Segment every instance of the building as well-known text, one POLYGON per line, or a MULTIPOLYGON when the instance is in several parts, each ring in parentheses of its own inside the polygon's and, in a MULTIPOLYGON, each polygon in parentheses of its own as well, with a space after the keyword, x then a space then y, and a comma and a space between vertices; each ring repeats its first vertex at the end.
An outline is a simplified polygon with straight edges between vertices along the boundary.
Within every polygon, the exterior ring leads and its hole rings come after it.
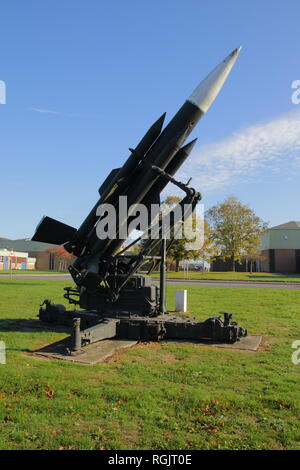
POLYGON ((24 252, 14 251, 6 249, 0 249, 0 270, 4 270, 15 269, 13 270, 22 269, 31 270, 35 269, 36 258, 30 257, 28 253, 24 252))
MULTIPOLYGON (((48 249, 57 246, 55 245, 33 241, 30 239, 13 240, 5 239, 0 239, 0 253, 4 253, 6 249, 6 254, 11 251, 17 254, 17 268, 14 267, 14 259, 12 256, 12 269, 26 269, 49 270, 60 270, 60 260, 52 253, 47 252, 48 249), (32 259, 35 259, 34 266, 32 268, 32 259)), ((8 267, 9 260, 6 259, 8 255, 2 255, 0 254, 0 258, 2 256, 2 263, 0 260, 0 269, 10 269, 10 266, 8 267)))
MULTIPOLYGON (((235 263, 235 272, 259 272, 262 270, 261 261, 260 255, 257 259, 251 259, 243 258, 238 262, 237 260, 235 263)), ((213 272, 225 272, 233 270, 232 263, 232 259, 226 258, 225 260, 218 256, 212 261, 210 270, 213 272)))
POLYGON ((291 221, 271 228, 262 235, 261 239, 262 271, 278 273, 300 273, 300 221, 291 221))

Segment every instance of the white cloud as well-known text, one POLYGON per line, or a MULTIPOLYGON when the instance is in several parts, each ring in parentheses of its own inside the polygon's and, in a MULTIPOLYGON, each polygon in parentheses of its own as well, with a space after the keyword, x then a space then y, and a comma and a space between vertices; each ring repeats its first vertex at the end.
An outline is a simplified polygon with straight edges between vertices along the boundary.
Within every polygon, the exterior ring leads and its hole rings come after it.
POLYGON ((252 178, 264 170, 275 174, 280 171, 289 173, 292 169, 296 174, 300 168, 300 112, 298 110, 282 115, 268 122, 250 126, 237 132, 230 137, 215 143, 196 148, 180 172, 179 178, 186 181, 189 176, 193 176, 192 185, 202 190, 215 190, 225 186, 232 185, 252 178))
POLYGON ((56 111, 50 110, 40 108, 32 107, 31 107, 27 109, 30 109, 28 110, 34 111, 40 113, 53 114, 58 115, 62 113, 56 111))

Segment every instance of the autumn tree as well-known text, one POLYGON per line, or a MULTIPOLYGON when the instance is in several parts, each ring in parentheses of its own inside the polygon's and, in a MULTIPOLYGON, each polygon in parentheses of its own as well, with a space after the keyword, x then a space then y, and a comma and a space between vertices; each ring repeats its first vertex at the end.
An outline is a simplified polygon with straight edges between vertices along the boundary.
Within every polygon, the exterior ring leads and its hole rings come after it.
POLYGON ((244 205, 235 197, 229 197, 223 202, 210 208, 206 213, 206 217, 210 225, 212 231, 211 238, 215 243, 218 255, 223 259, 231 258, 232 270, 235 271, 235 263, 248 255, 253 258, 259 254, 260 236, 267 229, 267 224, 255 214, 253 210, 248 205, 244 205))
POLYGON ((201 259, 203 262, 203 267, 204 265, 204 261, 208 263, 210 263, 215 258, 216 254, 216 248, 215 244, 213 240, 211 227, 210 226, 208 220, 204 219, 204 241, 202 247, 199 251, 199 255, 197 259, 201 259))
POLYGON ((75 256, 66 251, 64 247, 60 246, 54 246, 47 249, 46 252, 52 255, 58 259, 59 261, 59 266, 58 270, 66 270, 70 264, 74 261, 75 257, 75 256))
MULTIPOLYGON (((200 260, 210 262, 213 257, 215 253, 215 249, 213 241, 210 235, 210 230, 208 222, 205 220, 200 220, 199 218, 195 218, 193 222, 193 230, 198 231, 203 231, 204 237, 202 247, 196 250, 187 249, 187 243, 188 239, 184 236, 180 239, 174 239, 170 248, 167 255, 168 259, 175 261, 175 268, 177 272, 179 269, 179 265, 180 261, 187 260, 200 260)), ((176 196, 170 196, 163 202, 172 209, 180 200, 180 198, 176 196)))

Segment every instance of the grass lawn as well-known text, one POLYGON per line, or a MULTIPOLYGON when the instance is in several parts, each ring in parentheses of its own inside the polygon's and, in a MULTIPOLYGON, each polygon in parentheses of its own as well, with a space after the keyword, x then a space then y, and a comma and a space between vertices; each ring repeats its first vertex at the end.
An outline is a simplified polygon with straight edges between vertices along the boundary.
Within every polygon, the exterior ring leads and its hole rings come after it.
POLYGON ((60 271, 50 271, 32 270, 12 270, 12 272, 9 270, 0 270, 0 277, 2 273, 3 274, 24 274, 28 274, 32 275, 37 274, 48 274, 46 275, 53 274, 66 274, 70 272, 68 270, 60 271))
MULTIPOLYGON (((112 362, 91 366, 33 358, 23 353, 27 350, 37 348, 63 337, 63 334, 44 331, 21 331, 13 321, 22 318, 34 318, 41 300, 46 297, 61 303, 65 281, 0 279, 0 339, 7 343, 7 365, 0 365, 0 449, 300 449, 300 396, 299 389, 300 367, 291 363, 292 342, 300 337, 299 292, 292 290, 227 288, 188 286, 188 305, 194 316, 203 319, 220 311, 231 311, 238 322, 252 333, 266 334, 262 349, 258 353, 216 349, 190 344, 141 344, 116 356, 112 362)), ((173 310, 176 286, 168 286, 168 306, 173 310)))
MULTIPOLYGON (((208 272, 204 273, 192 271, 189 271, 188 275, 182 271, 177 272, 173 271, 167 272, 167 277, 171 279, 189 279, 196 280, 194 279, 205 280, 223 280, 246 281, 261 281, 268 282, 266 281, 279 282, 300 282, 300 274, 291 274, 269 273, 256 273, 234 272, 208 272)), ((32 275, 39 274, 45 274, 49 275, 54 274, 68 274, 70 271, 51 271, 29 270, 12 270, 12 274, 28 274, 32 275)), ((11 274, 10 270, 0 270, 0 280, 1 278, 1 274, 11 274)), ((152 276, 157 278, 160 274, 158 272, 154 272, 152 276)))
MULTIPOLYGON (((210 280, 223 280, 246 281, 252 281, 259 282, 257 281, 287 282, 300 282, 300 274, 291 274, 269 273, 262 273, 264 272, 257 273, 235 272, 207 272, 203 273, 194 271, 191 271, 187 274, 182 271, 176 272, 170 270, 167 274, 167 278, 180 279, 187 279, 210 280)), ((153 273, 153 277, 159 277, 159 272, 153 273)))

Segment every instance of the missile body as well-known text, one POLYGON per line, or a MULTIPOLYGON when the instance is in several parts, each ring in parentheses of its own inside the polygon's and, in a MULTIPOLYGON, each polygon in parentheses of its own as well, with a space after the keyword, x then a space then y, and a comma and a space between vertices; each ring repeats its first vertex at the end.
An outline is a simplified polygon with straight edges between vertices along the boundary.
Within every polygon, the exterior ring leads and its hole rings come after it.
POLYGON ((114 188, 119 190, 118 192, 120 195, 120 190, 127 176, 136 168, 147 151, 155 141, 161 132, 165 117, 165 112, 150 128, 134 150, 132 150, 130 156, 125 163, 123 167, 112 171, 106 180, 99 189, 100 198, 95 205, 76 233, 75 242, 77 255, 78 253, 78 248, 83 246, 85 238, 93 228, 98 219, 96 215, 96 211, 100 204, 110 201, 109 194, 114 188))
POLYGON ((47 237, 53 244, 56 236, 59 244, 63 244, 68 251, 78 256, 74 266, 79 270, 85 269, 96 272, 100 260, 108 260, 124 242, 119 236, 135 217, 130 208, 131 205, 142 203, 148 206, 152 203, 159 203, 159 194, 169 182, 153 166, 173 176, 189 154, 195 142, 195 140, 182 147, 183 144, 201 118, 207 111, 220 91, 238 56, 241 48, 237 48, 210 73, 196 88, 166 127, 162 130, 165 114, 154 123, 134 150, 131 150, 131 154, 122 168, 113 170, 99 189, 100 198, 77 231, 73 228, 52 219, 42 220, 35 233, 33 240, 48 242, 47 237), (116 210, 118 224, 115 239, 98 239, 96 231, 96 226, 100 219, 96 214, 97 208, 104 203, 111 203, 116 210), (119 196, 127 196, 128 216, 119 221, 119 196))
MULTIPOLYGON (((128 198, 128 207, 141 203, 147 194, 151 193, 160 177, 151 166, 155 165, 163 170, 176 164, 171 162, 176 160, 176 156, 180 151, 180 147, 202 117, 210 107, 223 85, 233 66, 241 49, 239 48, 235 50, 223 61, 201 82, 165 128, 148 151, 141 163, 141 167, 138 174, 134 177, 134 183, 127 192, 128 198)), ((121 243, 113 242, 113 240, 96 240, 95 233, 89 235, 88 246, 88 250, 91 253, 90 258, 93 260, 94 256, 107 257, 111 256, 118 247, 124 242, 118 238, 121 243)), ((120 222, 119 230, 117 234, 128 224, 128 219, 120 222)))

